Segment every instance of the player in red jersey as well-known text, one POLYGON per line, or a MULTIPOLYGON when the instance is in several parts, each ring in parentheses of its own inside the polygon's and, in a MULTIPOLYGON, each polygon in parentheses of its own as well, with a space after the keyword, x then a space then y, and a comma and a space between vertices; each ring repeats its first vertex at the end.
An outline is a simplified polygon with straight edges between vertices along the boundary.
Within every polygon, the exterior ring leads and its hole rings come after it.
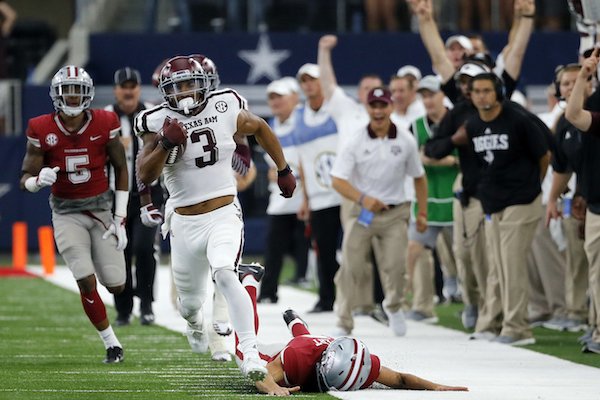
POLYGON ((60 69, 53 77, 50 92, 56 112, 32 118, 27 127, 27 147, 22 166, 21 189, 36 192, 46 186, 51 186, 50 202, 55 239, 60 253, 66 262, 78 284, 85 313, 97 330, 106 348, 105 363, 114 363, 123 361, 123 349, 108 320, 105 307, 96 289, 96 277, 112 293, 117 294, 123 290, 125 282, 125 263, 123 251, 127 244, 125 229, 128 195, 128 174, 124 149, 119 139, 120 123, 115 113, 89 108, 94 95, 93 81, 85 69, 75 66, 67 66, 60 69), (111 211, 113 207, 113 195, 110 190, 106 170, 107 159, 115 169, 116 192, 114 196, 114 216, 111 211))
MULTIPOLYGON (((279 351, 272 355, 260 352, 261 359, 265 362, 268 373, 265 379, 254 383, 260 392, 271 395, 286 396, 298 391, 311 392, 324 392, 329 390, 350 391, 368 388, 375 382, 397 389, 448 391, 468 391, 468 387, 441 385, 410 374, 398 372, 382 365, 379 358, 370 352, 363 342, 355 338, 345 336, 337 338, 310 334, 306 324, 294 310, 287 310, 283 315, 284 320, 294 337, 279 351)), ((258 332, 259 319, 256 310, 256 298, 258 283, 264 272, 264 268, 256 265, 245 266, 246 273, 240 270, 241 280, 253 302, 255 317, 255 328, 258 332)), ((236 349, 236 361, 241 363, 242 353, 236 349)))

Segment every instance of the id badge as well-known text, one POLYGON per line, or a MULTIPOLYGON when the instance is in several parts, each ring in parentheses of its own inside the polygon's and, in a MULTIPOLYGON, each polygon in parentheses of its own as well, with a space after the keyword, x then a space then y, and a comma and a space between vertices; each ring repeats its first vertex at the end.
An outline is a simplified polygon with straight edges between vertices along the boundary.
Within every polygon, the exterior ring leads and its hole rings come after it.
POLYGON ((369 209, 362 208, 360 213, 358 217, 358 223, 367 228, 369 227, 371 223, 374 216, 374 213, 368 210, 369 209))

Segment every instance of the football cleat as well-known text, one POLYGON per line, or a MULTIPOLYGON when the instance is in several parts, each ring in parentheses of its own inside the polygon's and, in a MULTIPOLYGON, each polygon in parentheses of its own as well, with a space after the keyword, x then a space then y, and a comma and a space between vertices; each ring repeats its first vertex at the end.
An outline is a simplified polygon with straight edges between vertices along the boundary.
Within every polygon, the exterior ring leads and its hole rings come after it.
POLYGON ((103 362, 108 364, 113 363, 119 363, 124 361, 124 353, 122 348, 120 347, 111 347, 106 350, 106 357, 103 361, 103 362))
POLYGON ((291 309, 287 309, 283 314, 283 317, 284 321, 290 330, 291 328, 291 323, 295 320, 299 320, 308 330, 308 326, 306 322, 299 316, 297 312, 291 309))
POLYGON ((223 336, 229 336, 233 331, 231 324, 227 321, 214 321, 212 325, 214 330, 218 335, 223 336))
POLYGON ((214 361, 225 362, 229 362, 233 359, 232 358, 230 353, 226 351, 219 351, 212 354, 211 359, 214 361))
POLYGON ((208 335, 205 334, 204 327, 193 324, 193 325, 188 322, 184 335, 187 337, 189 345, 194 353, 203 354, 208 351, 208 335))
POLYGON ((238 268, 238 272, 239 280, 242 281, 247 275, 252 275, 257 282, 261 281, 265 273, 265 268, 258 263, 254 262, 250 264, 239 264, 237 270, 238 268))
POLYGON ((256 358, 247 358, 242 362, 241 369, 244 376, 254 382, 261 381, 265 378, 268 373, 267 369, 263 365, 260 359, 256 358))

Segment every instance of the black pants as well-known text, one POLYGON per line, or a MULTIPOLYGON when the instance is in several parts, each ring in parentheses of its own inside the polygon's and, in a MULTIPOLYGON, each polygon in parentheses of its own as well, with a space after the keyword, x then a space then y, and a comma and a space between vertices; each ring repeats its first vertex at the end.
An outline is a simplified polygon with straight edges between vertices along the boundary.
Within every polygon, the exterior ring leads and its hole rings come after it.
MULTIPOLYGON (((136 192, 129 199, 126 227, 128 244, 125 250, 126 272, 126 282, 124 291, 115 296, 115 307, 119 317, 128 317, 132 312, 134 295, 140 298, 142 311, 150 311, 153 300, 153 291, 157 260, 159 253, 157 238, 157 227, 150 228, 143 225, 140 219, 140 199, 136 192), (132 273, 132 265, 135 257, 135 288, 132 273)), ((153 204, 160 209, 162 203, 162 189, 153 187, 152 194, 153 204)))
POLYGON ((316 243, 319 284, 319 300, 318 304, 325 308, 332 308, 335 298, 335 294, 334 277, 339 267, 336 257, 336 251, 340 247, 342 232, 340 218, 340 207, 338 206, 317 211, 311 211, 311 224, 312 236, 316 243))
POLYGON ((278 284, 283 262, 283 258, 285 254, 289 254, 293 256, 296 268, 294 279, 304 278, 306 274, 309 244, 309 240, 305 237, 305 226, 304 222, 298 220, 296 214, 287 214, 285 215, 272 215, 268 216, 268 222, 267 245, 265 257, 265 275, 262 281, 260 296, 261 298, 276 297, 278 288, 278 284))

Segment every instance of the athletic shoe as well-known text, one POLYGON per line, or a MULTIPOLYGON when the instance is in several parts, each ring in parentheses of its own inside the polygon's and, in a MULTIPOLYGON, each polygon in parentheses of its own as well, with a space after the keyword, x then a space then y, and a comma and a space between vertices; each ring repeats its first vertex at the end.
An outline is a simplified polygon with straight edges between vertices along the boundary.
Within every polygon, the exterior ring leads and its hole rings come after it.
POLYGON ((389 323, 388 318, 381 305, 382 304, 377 304, 373 310, 370 314, 371 317, 378 322, 384 325, 389 326, 389 323))
POLYGON ((184 335, 187 337, 189 345, 194 353, 203 354, 208 351, 208 335, 205 334, 203 327, 196 324, 191 324, 188 322, 184 335))
POLYGON ((580 344, 585 344, 592 340, 593 331, 594 329, 593 328, 589 328, 586 332, 577 339, 580 344))
POLYGON ((283 318, 285 323, 287 327, 291 330, 291 325, 290 325, 293 321, 298 320, 308 329, 308 326, 306 322, 301 318, 297 312, 291 309, 287 309, 283 314, 283 318))
POLYGON ((575 319, 567 318, 564 325, 567 331, 571 332, 575 332, 584 331, 587 329, 588 325, 583 320, 579 319, 575 319))
POLYGON ((226 351, 218 351, 214 353, 213 353, 211 357, 213 361, 225 362, 229 362, 233 359, 232 358, 230 353, 226 351))
POLYGON ((475 332, 469 336, 469 340, 475 340, 492 341, 498 337, 497 335, 492 332, 488 331, 483 331, 479 332, 475 332))
POLYGON ((122 348, 120 347, 111 347, 106 350, 106 358, 102 361, 105 363, 119 363, 124 361, 124 353, 122 348))
POLYGON ((407 330, 405 317, 404 313, 402 309, 398 309, 396 312, 392 312, 384 307, 384 311, 385 311, 388 317, 390 327, 396 336, 404 336, 407 330))
POLYGON ((462 295, 459 288, 458 283, 457 277, 448 277, 444 279, 442 291, 443 296, 446 298, 446 302, 453 303, 462 303, 462 295))
POLYGON ((130 321, 131 319, 130 315, 118 315, 114 323, 115 326, 125 326, 130 325, 130 321))
POLYGON ((464 309, 461 314, 461 321, 464 328, 470 330, 475 328, 478 317, 478 307, 474 305, 466 305, 464 309))
POLYGON ((492 340, 492 342, 503 344, 506 344, 512 346, 522 346, 535 344, 536 342, 535 338, 531 337, 527 338, 523 338, 519 339, 511 336, 505 335, 501 335, 492 340))
POLYGON ((268 372, 261 362, 261 360, 257 358, 247 358, 242 362, 241 369, 244 376, 254 382, 264 380, 268 372))
POLYGON ((549 320, 543 323, 542 326, 543 327, 547 329, 558 331, 565 331, 567 330, 566 325, 566 319, 563 317, 554 317, 549 320))
POLYGON ((227 321, 214 321, 212 325, 214 330, 218 335, 223 336, 229 336, 233 331, 231 324, 227 321))
POLYGON ((528 320, 530 328, 534 328, 543 326, 544 323, 550 320, 550 317, 547 315, 541 315, 536 317, 530 318, 528 320))
POLYGON ((435 316, 429 316, 424 313, 420 311, 415 310, 411 310, 406 313, 406 319, 419 322, 430 324, 434 324, 438 322, 438 318, 435 316))
POLYGON ((256 281, 259 282, 261 281, 265 273, 265 268, 258 263, 254 262, 250 264, 238 264, 238 269, 237 267, 239 279, 242 282, 244 278, 249 275, 253 275, 256 281))
POLYGON ((582 349, 583 354, 584 353, 593 353, 600 354, 600 344, 599 342, 595 342, 590 340, 590 341, 585 344, 582 349))
POLYGON ((145 313, 141 314, 140 319, 141 326, 142 325, 150 325, 154 324, 155 320, 155 317, 153 313, 151 312, 147 312, 149 313, 145 313))

